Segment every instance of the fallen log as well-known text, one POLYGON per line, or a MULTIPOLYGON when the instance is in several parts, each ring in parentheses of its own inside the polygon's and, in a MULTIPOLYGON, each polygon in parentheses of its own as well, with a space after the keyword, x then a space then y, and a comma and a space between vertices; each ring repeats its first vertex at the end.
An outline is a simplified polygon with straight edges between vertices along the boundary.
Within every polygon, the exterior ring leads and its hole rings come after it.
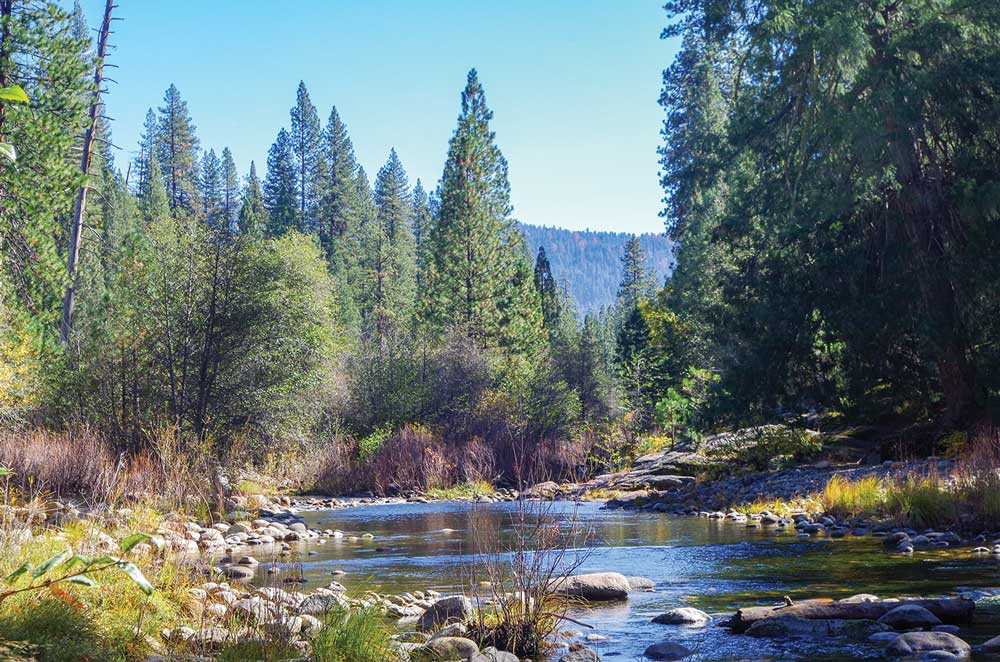
POLYGON ((736 633, 743 633, 754 623, 770 617, 785 616, 794 616, 807 619, 843 619, 856 620, 861 619, 876 620, 891 610, 903 605, 918 605, 932 612, 944 623, 955 624, 971 622, 975 606, 973 601, 965 598, 949 598, 945 599, 917 599, 911 600, 849 603, 813 601, 779 606, 762 606, 741 608, 724 625, 736 633))

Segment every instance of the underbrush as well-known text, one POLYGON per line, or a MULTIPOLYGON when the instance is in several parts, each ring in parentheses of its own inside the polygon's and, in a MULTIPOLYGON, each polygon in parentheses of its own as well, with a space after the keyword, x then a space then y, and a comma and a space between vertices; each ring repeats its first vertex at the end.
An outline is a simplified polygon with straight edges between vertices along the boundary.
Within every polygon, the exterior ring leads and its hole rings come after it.
POLYGON ((447 488, 432 488, 426 492, 426 496, 436 499, 447 500, 453 500, 472 499, 482 496, 489 496, 495 493, 495 488, 491 482, 481 480, 461 483, 447 488))

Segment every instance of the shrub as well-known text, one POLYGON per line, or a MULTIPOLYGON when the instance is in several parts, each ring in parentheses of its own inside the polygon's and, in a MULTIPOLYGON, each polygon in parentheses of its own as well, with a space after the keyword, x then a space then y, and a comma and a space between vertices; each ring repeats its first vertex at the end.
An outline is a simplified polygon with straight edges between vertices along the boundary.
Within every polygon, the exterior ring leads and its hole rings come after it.
POLYGON ((801 461, 822 450, 822 443, 818 435, 781 425, 774 424, 742 429, 705 438, 701 445, 702 452, 712 460, 749 467, 759 471, 786 465, 794 461, 801 461))
POLYGON ((893 517, 914 527, 936 527, 953 523, 958 521, 960 500, 957 494, 948 488, 938 476, 933 474, 926 476, 909 476, 893 482, 887 489, 886 510, 893 517))

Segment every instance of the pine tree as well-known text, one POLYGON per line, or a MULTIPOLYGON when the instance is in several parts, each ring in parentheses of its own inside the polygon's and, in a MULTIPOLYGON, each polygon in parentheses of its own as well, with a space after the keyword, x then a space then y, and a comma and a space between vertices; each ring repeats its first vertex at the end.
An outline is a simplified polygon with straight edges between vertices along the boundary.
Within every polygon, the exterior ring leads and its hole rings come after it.
POLYGON ((492 117, 476 72, 471 70, 462 97, 462 108, 455 133, 450 141, 447 159, 439 188, 440 208, 430 240, 432 244, 424 313, 431 326, 441 332, 454 325, 485 346, 502 348, 514 355, 528 355, 539 347, 543 337, 540 303, 532 284, 532 270, 523 246, 523 237, 511 217, 510 188, 507 176, 507 163, 496 144, 488 123, 492 117))
POLYGON ((326 167, 323 153, 321 123, 316 108, 312 103, 304 83, 300 81, 297 91, 296 105, 290 110, 291 127, 290 131, 291 151, 296 180, 296 205, 299 218, 298 226, 305 231, 316 231, 318 223, 318 210, 326 167))
POLYGON ((356 179, 358 167, 354 155, 353 144, 335 106, 331 111, 328 122, 323 132, 324 158, 327 169, 321 200, 321 215, 323 222, 320 231, 321 240, 332 262, 346 259, 340 243, 344 236, 352 233, 357 222, 357 209, 358 205, 356 179))
POLYGON ((29 315, 35 322, 35 346, 60 315, 66 275, 64 238, 69 236, 64 222, 70 218, 75 192, 84 183, 77 154, 81 129, 85 124, 89 100, 85 77, 91 66, 81 58, 81 43, 73 37, 73 18, 56 3, 0 2, 0 87, 20 85, 30 99, 30 104, 0 102, 0 140, 17 148, 17 163, 0 162, 0 276, 5 295, 0 308, 10 307, 12 316, 29 315))
POLYGON ((267 163, 267 171, 263 186, 264 203, 268 211, 268 233, 272 236, 279 236, 291 230, 300 229, 297 224, 300 217, 296 204, 296 176, 291 149, 290 137, 286 129, 281 129, 268 154, 267 163))
POLYGON ((244 189, 240 208, 238 224, 240 232, 255 235, 262 235, 265 229, 269 225, 268 212, 264 203, 264 198, 259 179, 256 172, 255 163, 251 161, 249 173, 247 177, 247 183, 244 189))
POLYGON ((202 169, 200 181, 200 190, 202 206, 202 212, 207 223, 213 227, 224 227, 220 217, 223 197, 222 184, 222 167, 221 162, 213 149, 210 149, 204 156, 202 160, 202 169))
POLYGON ((560 326, 560 311, 561 305, 559 292, 555 281, 552 275, 550 265, 545 253, 544 247, 539 246, 534 272, 534 285, 540 296, 544 327, 551 334, 560 326))
POLYGON ((651 271, 647 265, 646 258, 638 237, 632 236, 626 241, 622 258, 622 276, 617 297, 617 305, 626 318, 642 301, 652 298, 655 291, 655 281, 651 271))
POLYGON ((374 194, 376 217, 364 225, 363 240, 361 245, 363 280, 362 291, 366 300, 362 312, 370 331, 380 338, 384 338, 391 329, 405 326, 411 318, 416 297, 416 265, 414 236, 410 224, 411 210, 407 176, 396 152, 392 148, 388 160, 377 175, 374 194))
POLYGON ((417 267, 417 279, 418 287, 422 287, 424 279, 424 272, 427 267, 427 254, 429 247, 428 237, 429 238, 432 222, 432 218, 427 194, 419 178, 414 186, 411 205, 412 209, 412 217, 411 224, 414 236, 417 267))
POLYGON ((236 227, 240 206, 240 189, 237 168, 230 149, 226 147, 222 151, 221 167, 222 217, 224 221, 224 227, 229 231, 233 231, 236 227))
POLYGON ((148 173, 145 186, 139 195, 139 207, 147 223, 164 217, 169 214, 169 201, 164 184, 163 175, 155 151, 150 157, 148 168, 148 173))
POLYGON ((198 141, 186 104, 175 85, 171 84, 164 95, 164 105, 159 108, 159 125, 157 133, 157 155, 166 178, 165 183, 171 210, 194 212, 198 210, 198 178, 197 163, 198 141))
POLYGON ((148 190, 150 166, 152 159, 157 155, 159 122, 153 108, 148 108, 142 131, 138 144, 139 148, 135 161, 135 190, 137 195, 142 196, 144 191, 148 190))

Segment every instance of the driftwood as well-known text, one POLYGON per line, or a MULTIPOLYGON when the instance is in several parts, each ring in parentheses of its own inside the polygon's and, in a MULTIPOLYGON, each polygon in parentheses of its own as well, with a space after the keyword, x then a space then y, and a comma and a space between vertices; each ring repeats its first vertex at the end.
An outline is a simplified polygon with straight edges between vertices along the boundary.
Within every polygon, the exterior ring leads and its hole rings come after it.
POLYGON ((859 619, 876 620, 894 608, 904 605, 919 605, 936 615, 942 622, 954 624, 971 622, 974 610, 974 602, 964 598, 928 599, 905 600, 894 602, 827 602, 819 601, 805 602, 784 606, 772 606, 750 607, 739 609, 726 625, 736 633, 741 633, 747 630, 753 623, 770 617, 791 616, 808 619, 859 619))

